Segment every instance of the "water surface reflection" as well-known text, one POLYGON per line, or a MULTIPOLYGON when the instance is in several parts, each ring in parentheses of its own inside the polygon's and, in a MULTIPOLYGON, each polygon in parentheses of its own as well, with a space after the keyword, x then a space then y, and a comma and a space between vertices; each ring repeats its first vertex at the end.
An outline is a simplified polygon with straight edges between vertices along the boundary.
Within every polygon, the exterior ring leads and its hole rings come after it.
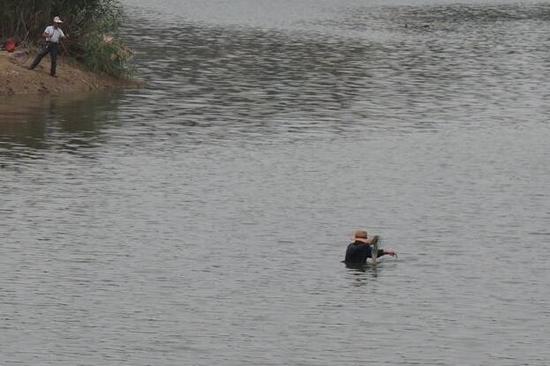
MULTIPOLYGON (((139 49, 138 58, 150 87, 145 96, 135 95, 143 106, 139 113, 177 125, 210 128, 221 127, 228 136, 253 134, 260 139, 269 133, 286 134, 331 134, 380 129, 406 131, 411 129, 433 131, 448 125, 469 125, 482 118, 486 123, 513 124, 523 121, 542 122, 539 108, 546 108, 542 97, 548 94, 548 88, 536 76, 549 74, 548 60, 541 45, 548 44, 544 25, 539 23, 549 12, 550 6, 543 4, 533 7, 510 5, 503 8, 479 5, 360 7, 345 11, 343 18, 336 17, 334 26, 341 30, 349 27, 362 35, 333 32, 313 32, 299 29, 285 30, 256 27, 221 27, 185 23, 182 19, 172 18, 172 26, 152 24, 147 39, 131 36, 138 33, 138 29, 128 27, 129 40, 139 49), (515 30, 509 24, 520 19, 531 29, 529 35, 515 30), (360 27, 365 24, 388 36, 380 38, 360 27), (154 47, 163 56, 152 61, 147 51, 154 47), (470 14, 466 22, 454 17, 463 10, 470 14)), ((328 26, 319 20, 319 30, 328 26)))
POLYGON ((22 96, 4 98, 0 103, 0 153, 14 157, 42 149, 70 151, 95 147, 105 142, 107 137, 102 132, 108 127, 117 124, 117 111, 120 97, 114 93, 97 93, 58 97, 42 96, 22 96))

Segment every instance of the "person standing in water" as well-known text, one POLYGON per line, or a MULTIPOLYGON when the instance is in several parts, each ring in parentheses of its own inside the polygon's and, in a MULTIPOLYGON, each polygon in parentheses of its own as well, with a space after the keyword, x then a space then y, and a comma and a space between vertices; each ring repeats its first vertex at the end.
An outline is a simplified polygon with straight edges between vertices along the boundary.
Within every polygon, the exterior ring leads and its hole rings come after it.
MULTIPOLYGON (((347 264, 365 264, 367 259, 368 258, 372 258, 372 244, 378 241, 379 237, 378 236, 368 237, 367 231, 361 230, 357 230, 354 235, 354 242, 350 243, 347 248, 344 262, 347 264)), ((391 250, 378 249, 378 257, 385 255, 396 256, 396 251, 391 250)))
POLYGON ((56 77, 57 56, 59 52, 59 43, 62 39, 66 37, 59 25, 63 23, 57 15, 53 20, 53 24, 47 27, 44 32, 43 35, 46 41, 46 45, 38 54, 29 68, 31 70, 35 68, 41 61, 44 56, 49 53, 50 55, 51 65, 50 74, 52 77, 56 77))

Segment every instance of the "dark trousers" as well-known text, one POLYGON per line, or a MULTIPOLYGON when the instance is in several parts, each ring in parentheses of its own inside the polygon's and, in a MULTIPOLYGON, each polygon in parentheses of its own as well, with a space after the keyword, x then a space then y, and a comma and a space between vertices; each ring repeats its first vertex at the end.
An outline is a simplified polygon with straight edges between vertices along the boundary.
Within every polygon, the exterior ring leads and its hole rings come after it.
POLYGON ((51 68, 50 73, 53 77, 56 74, 57 56, 59 52, 59 44, 57 43, 47 42, 45 47, 40 51, 34 60, 29 69, 34 69, 41 61, 44 56, 49 53, 51 61, 51 68))

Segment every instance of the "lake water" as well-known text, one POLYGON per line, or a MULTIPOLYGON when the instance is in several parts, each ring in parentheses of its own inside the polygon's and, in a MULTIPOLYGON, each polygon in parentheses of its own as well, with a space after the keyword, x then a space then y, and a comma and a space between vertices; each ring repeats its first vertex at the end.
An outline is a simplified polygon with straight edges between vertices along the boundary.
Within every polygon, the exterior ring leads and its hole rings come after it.
POLYGON ((550 4, 543 2, 470 1, 204 0, 125 0, 127 20, 123 36, 136 51, 136 73, 148 83, 143 89, 57 98, 4 98, 0 100, 0 363, 4 365, 468 365, 548 365, 550 361, 550 148, 550 4), (399 258, 385 258, 376 268, 348 269, 341 262, 352 232, 361 227, 384 238, 382 246, 397 250, 399 258))

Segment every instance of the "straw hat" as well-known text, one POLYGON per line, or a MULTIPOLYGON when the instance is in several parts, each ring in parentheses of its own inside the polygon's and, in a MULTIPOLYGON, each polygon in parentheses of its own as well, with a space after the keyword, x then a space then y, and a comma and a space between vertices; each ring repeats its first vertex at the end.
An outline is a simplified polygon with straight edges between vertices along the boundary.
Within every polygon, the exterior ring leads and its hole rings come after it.
POLYGON ((356 238, 367 239, 368 235, 367 231, 363 230, 357 230, 356 232, 355 230, 354 237, 356 238))

